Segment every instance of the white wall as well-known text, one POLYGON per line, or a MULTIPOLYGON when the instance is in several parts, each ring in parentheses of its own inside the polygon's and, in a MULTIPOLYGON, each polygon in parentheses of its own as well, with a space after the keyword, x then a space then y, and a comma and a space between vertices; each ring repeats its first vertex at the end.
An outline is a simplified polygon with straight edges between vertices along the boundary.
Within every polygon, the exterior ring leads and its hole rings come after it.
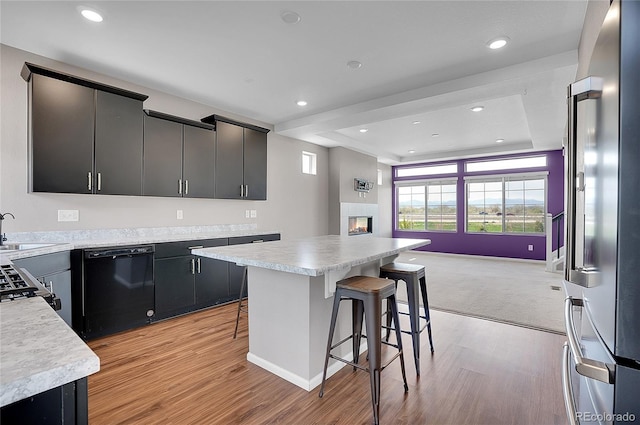
POLYGON ((268 201, 244 201, 121 196, 28 193, 28 155, 27 84, 19 75, 25 61, 103 83, 149 95, 149 99, 144 102, 144 107, 162 112, 195 120, 214 113, 267 128, 272 126, 211 107, 72 66, 0 44, 1 71, 0 100, 0 212, 11 212, 17 218, 4 220, 3 229, 9 235, 14 232, 84 229, 256 223, 259 230, 281 231, 283 238, 323 235, 328 233, 328 149, 270 132, 268 136, 268 201), (301 174, 301 154, 302 150, 317 153, 317 176, 310 176, 301 174), (57 209, 77 209, 81 219, 77 222, 57 222, 57 209), (246 209, 257 210, 257 219, 245 219, 246 209), (179 208, 184 211, 184 220, 177 220, 176 212, 179 208))
POLYGON ((382 173, 382 184, 380 185, 376 184, 378 188, 378 211, 379 215, 378 236, 383 237, 392 237, 392 227, 393 223, 392 210, 392 193, 393 189, 392 182, 392 171, 391 166, 381 163, 377 163, 378 168, 382 173))
POLYGON ((609 0, 589 0, 585 14, 585 18, 578 50, 578 60, 577 79, 581 79, 588 76, 588 67, 597 38, 599 32, 609 7, 609 0))

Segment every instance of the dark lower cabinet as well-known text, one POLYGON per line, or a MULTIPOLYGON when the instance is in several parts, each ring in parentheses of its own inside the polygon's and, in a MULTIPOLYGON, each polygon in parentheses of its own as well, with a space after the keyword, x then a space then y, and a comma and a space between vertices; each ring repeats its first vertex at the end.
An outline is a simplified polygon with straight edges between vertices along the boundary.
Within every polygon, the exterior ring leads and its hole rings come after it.
POLYGON ((156 245, 155 278, 156 319, 163 319, 229 301, 229 283, 227 262, 190 255, 190 251, 196 247, 210 247, 227 245, 228 238, 164 243, 156 245))
POLYGON ((10 404, 0 409, 0 424, 5 425, 81 425, 88 424, 88 402, 87 377, 10 404))

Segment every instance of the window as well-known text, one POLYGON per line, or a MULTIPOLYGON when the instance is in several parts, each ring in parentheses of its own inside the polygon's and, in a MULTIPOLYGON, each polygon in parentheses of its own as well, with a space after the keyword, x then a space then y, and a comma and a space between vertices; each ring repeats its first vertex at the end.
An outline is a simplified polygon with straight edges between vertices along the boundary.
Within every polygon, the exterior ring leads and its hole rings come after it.
POLYGON ((424 176, 432 176, 442 174, 453 174, 457 173, 458 168, 457 164, 453 163, 455 164, 430 165, 414 167, 398 168, 396 171, 396 177, 424 176))
POLYGON ((309 174, 316 175, 316 170, 317 154, 304 151, 302 153, 302 172, 305 174, 309 174))
POLYGON ((466 180, 466 231, 470 233, 518 233, 537 234, 544 233, 546 189, 546 176, 537 175, 533 176, 524 176, 520 175, 466 180))
POLYGON ((456 180, 450 181, 436 181, 405 183, 397 185, 396 208, 398 214, 396 224, 396 230, 419 231, 456 231, 456 218, 457 212, 456 203, 456 180))
POLYGON ((546 167, 547 163, 547 158, 545 154, 541 156, 534 156, 519 158, 502 159, 498 160, 476 161, 468 162, 464 165, 467 172, 489 171, 527 168, 546 167))

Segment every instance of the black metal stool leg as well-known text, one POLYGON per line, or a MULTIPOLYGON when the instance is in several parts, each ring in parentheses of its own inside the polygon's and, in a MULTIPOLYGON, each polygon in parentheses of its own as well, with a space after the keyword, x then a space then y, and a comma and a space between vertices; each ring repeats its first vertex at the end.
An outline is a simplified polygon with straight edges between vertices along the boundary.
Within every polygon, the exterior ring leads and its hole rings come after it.
POLYGON ((432 355, 434 352, 434 348, 432 338, 431 324, 428 300, 428 296, 426 286, 426 278, 422 277, 419 281, 420 285, 420 290, 422 297, 423 305, 425 313, 425 319, 427 323, 427 328, 429 341, 432 355))
POLYGON ((365 303, 365 323, 367 334, 367 340, 369 364, 372 404, 375 424, 379 424, 380 392, 381 351, 381 344, 382 306, 380 301, 373 303, 371 302, 365 303))
POLYGON ((399 315, 396 302, 395 296, 387 298, 391 305, 391 312, 393 316, 395 330, 397 341, 398 350, 400 351, 400 361, 405 391, 408 392, 408 386, 406 376, 405 366, 404 361, 404 351, 403 351, 401 334, 402 334, 399 323, 399 315))
MULTIPOLYGON (((358 365, 360 356, 360 349, 362 333, 362 326, 364 310, 364 306, 361 300, 352 299, 352 332, 353 338, 352 342, 353 358, 353 363, 358 365)), ((354 371, 357 369, 356 366, 352 366, 354 371)))
POLYGON ((410 325, 413 348, 414 361, 417 375, 420 376, 420 326, 419 321, 420 317, 419 302, 419 286, 417 280, 412 276, 405 280, 407 290, 408 306, 409 311, 410 325))
POLYGON ((330 355, 337 317, 339 306, 341 300, 341 296, 338 293, 334 294, 334 299, 331 319, 330 323, 328 339, 322 378, 321 388, 319 393, 319 397, 322 398, 323 396, 329 359, 330 355))
POLYGON ((237 334, 240 315, 240 314, 242 307, 243 296, 247 285, 247 267, 245 267, 243 273, 242 282, 239 296, 237 314, 234 333, 233 338, 236 339, 237 334))

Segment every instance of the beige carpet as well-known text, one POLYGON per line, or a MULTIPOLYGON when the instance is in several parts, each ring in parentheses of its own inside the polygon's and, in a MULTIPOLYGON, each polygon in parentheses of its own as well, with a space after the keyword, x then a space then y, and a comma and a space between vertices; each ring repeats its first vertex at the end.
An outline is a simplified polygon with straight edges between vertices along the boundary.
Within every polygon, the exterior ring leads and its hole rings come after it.
MULTIPOLYGON (((564 295, 562 288, 562 274, 545 272, 545 262, 523 261, 505 259, 410 251, 401 254, 396 261, 419 264, 426 266, 427 286, 430 308, 503 322, 526 327, 559 333, 564 333, 563 311, 564 295), (553 287, 561 289, 554 291, 553 287)), ((407 301, 405 286, 401 284, 398 289, 398 299, 407 301)))

